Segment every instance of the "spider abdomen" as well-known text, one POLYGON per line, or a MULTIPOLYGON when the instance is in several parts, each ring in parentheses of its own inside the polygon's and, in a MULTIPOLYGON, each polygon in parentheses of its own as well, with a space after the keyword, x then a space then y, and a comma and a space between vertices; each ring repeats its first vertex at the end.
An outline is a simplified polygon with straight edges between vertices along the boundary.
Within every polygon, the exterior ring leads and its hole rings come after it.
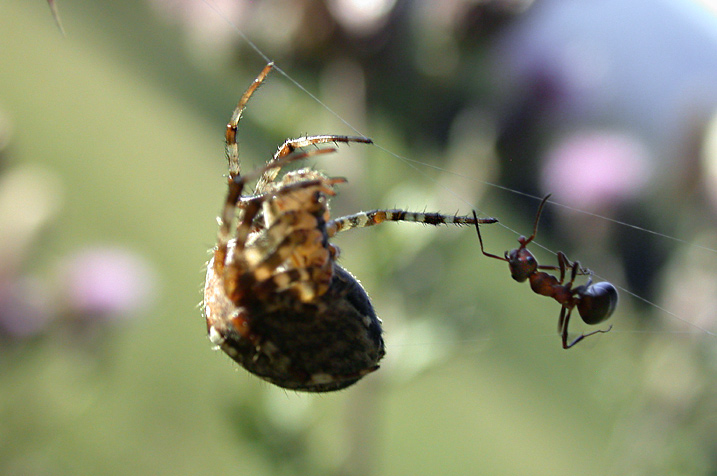
POLYGON ((226 353, 251 373, 284 388, 312 392, 322 392, 338 390, 349 386, 376 369, 385 352, 381 324, 366 293, 358 281, 348 272, 334 263, 333 274, 328 291, 311 303, 304 303, 289 290, 273 294, 270 299, 248 299, 240 309, 224 296, 221 280, 214 276, 210 262, 205 293, 205 310, 210 338, 226 353), (237 329, 237 321, 243 326, 237 329))

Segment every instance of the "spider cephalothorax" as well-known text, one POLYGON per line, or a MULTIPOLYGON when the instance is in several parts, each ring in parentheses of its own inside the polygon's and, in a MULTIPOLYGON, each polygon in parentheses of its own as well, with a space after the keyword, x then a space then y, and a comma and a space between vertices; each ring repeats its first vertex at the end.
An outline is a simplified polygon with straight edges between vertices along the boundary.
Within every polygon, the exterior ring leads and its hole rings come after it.
POLYGON ((203 305, 210 340, 249 371, 281 387, 312 392, 323 392, 345 388, 376 369, 385 352, 381 324, 366 293, 356 278, 336 263, 339 249, 328 241, 342 230, 373 225, 386 221, 411 221, 435 225, 493 223, 493 218, 478 219, 472 216, 448 216, 435 213, 413 213, 400 210, 378 210, 332 219, 327 200, 336 193, 334 187, 346 180, 326 176, 312 169, 291 170, 277 180, 280 171, 288 163, 335 149, 312 149, 303 153, 300 148, 325 143, 372 143, 369 138, 331 135, 305 137, 287 140, 265 166, 243 177, 240 172, 236 132, 238 123, 248 100, 273 67, 270 62, 242 97, 227 127, 226 146, 229 169, 228 191, 212 260, 208 264, 203 305), (258 179, 253 195, 242 195, 248 180, 258 179), (232 225, 236 217, 237 224, 232 235, 232 225))

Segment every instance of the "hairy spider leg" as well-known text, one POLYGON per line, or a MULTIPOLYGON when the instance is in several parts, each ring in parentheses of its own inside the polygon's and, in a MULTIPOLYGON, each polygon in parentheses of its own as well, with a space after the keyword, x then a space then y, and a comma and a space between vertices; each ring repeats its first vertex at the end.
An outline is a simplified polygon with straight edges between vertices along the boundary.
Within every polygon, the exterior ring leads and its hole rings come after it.
MULTIPOLYGON (((282 166, 281 160, 296 150, 307 146, 328 143, 347 143, 352 142, 372 144, 371 138, 356 136, 334 135, 316 135, 287 140, 278 149, 270 161, 271 167, 264 171, 255 188, 255 193, 260 193, 268 184, 274 181, 282 166)), ((240 166, 238 144, 236 140, 238 125, 249 100, 258 88, 262 85, 273 68, 274 64, 270 62, 263 69, 244 93, 233 112, 226 128, 225 141, 225 152, 229 165, 229 177, 240 176, 240 166)))
POLYGON ((243 197, 239 194, 241 213, 235 232, 233 249, 229 268, 225 269, 224 265, 217 266, 216 259, 226 260, 230 227, 237 204, 228 201, 235 198, 232 188, 254 178, 275 165, 283 166, 290 162, 321 154, 332 153, 336 149, 317 149, 308 151, 291 153, 273 164, 268 164, 239 179, 230 180, 230 189, 221 228, 226 234, 218 240, 214 269, 222 272, 226 294, 235 299, 237 290, 250 288, 260 283, 259 289, 265 292, 271 292, 289 287, 294 288, 302 301, 307 302, 324 293, 329 287, 333 271, 333 259, 338 251, 326 241, 326 237, 322 228, 325 205, 320 196, 335 196, 334 185, 346 182, 345 178, 330 178, 319 175, 316 179, 303 180, 282 185, 279 189, 250 197, 243 197), (255 229, 255 219, 265 203, 275 204, 282 196, 291 201, 293 193, 307 189, 314 190, 307 196, 312 201, 302 211, 284 210, 279 206, 275 211, 276 219, 262 230, 261 239, 254 241, 251 248, 246 247, 250 235, 255 229), (276 273, 277 269, 291 257, 294 268, 307 270, 276 273), (288 278, 301 278, 293 283, 288 278), (240 279, 250 281, 239 283, 240 279))
POLYGON ((225 152, 229 165, 229 175, 231 178, 239 176, 240 172, 239 152, 238 145, 236 141, 237 129, 243 113, 250 98, 259 87, 265 80, 269 73, 273 68, 274 64, 270 61, 263 69, 244 93, 237 104, 226 127, 225 142, 225 152))
POLYGON ((275 180, 282 167, 280 163, 282 158, 298 149, 304 148, 313 145, 328 143, 349 143, 353 142, 358 143, 372 144, 373 142, 370 138, 359 136, 331 135, 317 135, 315 136, 309 136, 292 139, 287 139, 278 149, 272 158, 268 163, 272 167, 265 171, 258 181, 255 187, 255 193, 259 193, 263 191, 267 185, 275 180))
MULTIPOLYGON (((234 248, 231 259, 231 265, 223 269, 224 282, 226 293, 234 302, 237 298, 236 294, 238 287, 245 288, 250 287, 252 283, 244 283, 239 287, 239 280, 241 275, 253 281, 261 281, 263 277, 269 278, 273 270, 286 259, 294 246, 306 241, 308 231, 300 230, 285 237, 286 246, 277 246, 275 250, 263 259, 264 263, 258 265, 255 273, 247 273, 248 264, 244 253, 247 239, 252 229, 254 219, 261 209, 262 202, 280 195, 286 195, 303 188, 318 187, 323 193, 334 194, 332 190, 325 187, 320 180, 299 182, 288 185, 280 190, 254 197, 250 201, 243 202, 243 214, 237 227, 234 243, 234 248)), ((219 255, 215 252, 215 261, 219 255)))
MULTIPOLYGON (((272 274, 274 269, 290 257, 291 252, 287 245, 293 248, 302 243, 312 242, 319 248, 328 253, 323 243, 324 239, 323 233, 320 229, 323 223, 318 214, 326 209, 319 196, 315 196, 312 203, 303 210, 292 210, 282 211, 269 227, 263 230, 261 243, 254 243, 254 249, 250 250, 237 246, 237 251, 244 253, 249 265, 256 267, 256 273, 262 273, 262 267, 265 273, 272 274)), ((343 183, 345 179, 318 179, 298 182, 287 185, 276 193, 268 193, 253 199, 252 202, 265 201, 267 197, 274 198, 278 195, 289 195, 294 191, 302 189, 315 189, 313 193, 319 192, 325 196, 332 196, 336 194, 332 187, 338 183, 343 183)), ((245 239, 246 233, 251 231, 252 223, 242 220, 237 231, 237 240, 245 239)), ((294 266, 300 267, 306 264, 295 257, 294 266)), ((257 275, 258 279, 264 279, 269 276, 257 275)), ((256 216, 252 207, 252 213, 256 216)))
MULTIPOLYGON (((218 218, 219 226, 217 238, 217 246, 214 252, 215 257, 213 264, 214 270, 217 275, 221 275, 224 269, 227 253, 228 244, 231 238, 231 225, 236 214, 237 205, 241 199, 243 209, 245 208, 244 203, 248 203, 253 199, 261 197, 262 196, 255 196, 246 201, 242 200, 242 192, 247 182, 255 179, 266 171, 269 167, 274 167, 278 164, 274 164, 261 167, 243 176, 238 175, 230 175, 228 179, 228 192, 222 212, 218 218)), ((288 163, 304 159, 311 156, 335 152, 335 149, 329 148, 300 152, 296 152, 281 159, 279 163, 282 166, 288 163)))
POLYGON ((269 209, 269 216, 273 219, 263 233, 269 243, 274 243, 272 248, 267 247, 263 252, 267 263, 270 255, 284 248, 286 255, 282 255, 277 264, 285 263, 285 267, 272 266, 272 274, 275 291, 292 290, 302 302, 311 302, 329 290, 334 273, 334 262, 339 249, 330 243, 326 227, 328 216, 328 207, 323 197, 335 195, 334 186, 347 181, 342 178, 329 178, 316 174, 321 186, 306 187, 306 192, 288 195, 283 199, 265 202, 265 213, 269 209), (301 210, 292 209, 291 200, 297 200, 301 205, 301 210), (299 274, 282 272, 294 270, 305 270, 299 274), (293 281, 286 281, 289 277, 293 277, 293 281))
POLYGON ((230 238, 230 226, 235 214, 235 209, 245 185, 249 178, 240 176, 240 167, 238 145, 236 141, 237 128, 248 101, 257 88, 262 84, 273 67, 273 63, 271 62, 266 65, 247 90, 243 94, 232 114, 226 128, 225 137, 225 153, 229 167, 229 189, 223 210, 219 220, 219 228, 217 242, 217 247, 213 264, 215 273, 219 275, 223 273, 227 252, 227 248, 230 238))
POLYGON ((441 225, 455 225, 459 226, 497 223, 498 220, 492 217, 486 218, 478 218, 475 214, 472 216, 446 215, 438 213, 412 212, 395 209, 380 209, 355 214, 337 218, 330 221, 327 226, 328 235, 331 237, 343 231, 376 225, 388 221, 394 221, 413 222, 436 226, 441 225))

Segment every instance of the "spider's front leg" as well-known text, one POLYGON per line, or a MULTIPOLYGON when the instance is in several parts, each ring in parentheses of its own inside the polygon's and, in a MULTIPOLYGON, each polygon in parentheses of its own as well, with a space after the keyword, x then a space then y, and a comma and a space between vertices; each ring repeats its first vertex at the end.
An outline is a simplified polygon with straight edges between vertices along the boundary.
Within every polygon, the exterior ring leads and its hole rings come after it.
POLYGON ((229 121, 226 127, 225 138, 225 152, 229 165, 229 176, 233 178, 240 175, 240 167, 238 146, 236 139, 237 129, 243 113, 249 100, 254 93, 265 80, 269 73, 273 68, 274 64, 270 61, 263 69, 255 79, 250 87, 245 91, 233 112, 229 121))
MULTIPOLYGON (((239 123, 247 104, 254 93, 264 82, 274 67, 274 62, 269 62, 262 70, 242 96, 232 114, 226 127, 225 138, 225 152, 229 165, 229 177, 235 177, 240 175, 239 147, 236 138, 239 123)), ((263 191, 264 187, 275 179, 281 168, 281 164, 276 164, 285 157, 298 149, 314 145, 326 143, 345 143, 354 142, 372 144, 372 140, 366 137, 338 135, 316 135, 287 140, 279 148, 270 161, 273 165, 272 169, 267 170, 257 184, 256 193, 263 191)))
POLYGON ((318 135, 314 136, 309 136, 292 139, 287 139, 279 148, 267 165, 273 166, 265 172, 258 181, 255 188, 255 193, 260 193, 265 190, 267 186, 275 180, 282 167, 280 163, 284 157, 299 149, 315 145, 329 143, 359 143, 372 144, 373 142, 370 138, 359 136, 331 135, 318 135))
POLYGON ((438 213, 416 212, 394 209, 380 209, 355 214, 337 218, 330 221, 327 227, 328 233, 330 237, 334 236, 340 232, 352 229, 372 226, 389 221, 400 222, 398 221, 420 223, 434 226, 445 225, 454 225, 461 226, 466 225, 489 224, 498 222, 498 220, 492 217, 484 218, 478 218, 475 214, 471 216, 447 215, 438 213))

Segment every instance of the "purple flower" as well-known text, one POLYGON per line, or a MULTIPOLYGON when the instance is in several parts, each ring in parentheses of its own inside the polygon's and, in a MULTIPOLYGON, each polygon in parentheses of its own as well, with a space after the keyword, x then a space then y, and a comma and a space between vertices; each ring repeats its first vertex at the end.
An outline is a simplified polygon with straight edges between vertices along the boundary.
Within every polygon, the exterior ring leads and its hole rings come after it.
POLYGON ((553 193, 555 200, 588 211, 596 212, 618 204, 639 194, 648 183, 651 170, 644 147, 634 138, 623 133, 600 131, 586 131, 576 133, 559 142, 545 157, 541 177, 543 191, 553 193))
POLYGON ((68 259, 60 271, 64 298, 69 311, 77 317, 88 319, 111 320, 125 319, 147 308, 153 299, 156 288, 155 274, 147 262, 134 252, 118 247, 97 247, 81 251, 68 259))

